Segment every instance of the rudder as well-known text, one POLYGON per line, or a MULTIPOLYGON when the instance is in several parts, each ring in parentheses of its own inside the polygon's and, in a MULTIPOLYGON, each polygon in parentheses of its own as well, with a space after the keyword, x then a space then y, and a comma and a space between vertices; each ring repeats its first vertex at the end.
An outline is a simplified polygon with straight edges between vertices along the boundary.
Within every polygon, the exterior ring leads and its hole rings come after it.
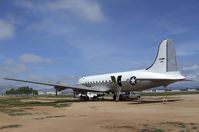
POLYGON ((167 39, 168 40, 163 40, 159 46, 158 53, 154 62, 151 66, 146 69, 146 70, 154 72, 168 72, 177 71, 177 67, 176 54, 175 45, 171 40, 167 39))

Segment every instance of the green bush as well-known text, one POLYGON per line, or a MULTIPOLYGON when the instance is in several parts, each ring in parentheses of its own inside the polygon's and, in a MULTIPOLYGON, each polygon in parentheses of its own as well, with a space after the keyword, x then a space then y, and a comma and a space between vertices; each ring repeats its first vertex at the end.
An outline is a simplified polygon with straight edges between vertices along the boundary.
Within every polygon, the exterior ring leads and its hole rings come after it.
POLYGON ((38 95, 38 91, 36 90, 31 89, 33 88, 25 87, 20 87, 16 89, 11 88, 13 89, 11 89, 6 91, 6 95, 16 95, 21 94, 28 95, 32 94, 33 95, 38 95))

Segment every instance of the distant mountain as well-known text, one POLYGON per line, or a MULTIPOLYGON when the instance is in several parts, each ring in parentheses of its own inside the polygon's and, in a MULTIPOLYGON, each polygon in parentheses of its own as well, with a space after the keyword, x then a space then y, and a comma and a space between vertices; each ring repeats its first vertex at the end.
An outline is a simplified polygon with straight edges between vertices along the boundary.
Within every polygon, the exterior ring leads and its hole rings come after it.
POLYGON ((178 89, 182 90, 189 89, 199 89, 199 86, 179 86, 181 87, 175 86, 170 86, 166 87, 161 87, 151 88, 153 89, 164 90, 162 89, 169 90, 174 90, 178 89))

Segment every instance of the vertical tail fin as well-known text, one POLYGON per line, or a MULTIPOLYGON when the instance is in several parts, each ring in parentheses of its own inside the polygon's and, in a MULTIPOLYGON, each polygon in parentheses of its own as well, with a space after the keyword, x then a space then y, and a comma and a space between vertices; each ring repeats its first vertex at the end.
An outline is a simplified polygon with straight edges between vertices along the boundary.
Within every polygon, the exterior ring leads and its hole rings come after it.
POLYGON ((158 53, 154 62, 151 66, 146 69, 146 70, 154 72, 166 72, 177 71, 177 64, 176 57, 175 44, 170 40, 163 40, 159 46, 158 53))

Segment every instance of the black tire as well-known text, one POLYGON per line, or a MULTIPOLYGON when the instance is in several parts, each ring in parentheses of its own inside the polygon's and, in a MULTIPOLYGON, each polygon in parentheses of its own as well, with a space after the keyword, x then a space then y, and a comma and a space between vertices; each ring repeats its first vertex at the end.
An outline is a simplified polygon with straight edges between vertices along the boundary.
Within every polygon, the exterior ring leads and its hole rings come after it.
POLYGON ((119 97, 120 102, 122 100, 124 100, 123 96, 120 94, 119 97))
POLYGON ((113 100, 116 100, 116 95, 113 95, 113 100))
POLYGON ((141 97, 139 96, 138 95, 136 99, 139 100, 140 100, 141 97))
POLYGON ((84 96, 80 96, 79 98, 82 102, 83 100, 84 102, 85 98, 84 96))
POLYGON ((89 101, 89 97, 87 96, 85 97, 86 101, 89 101))
POLYGON ((93 96, 93 100, 97 100, 98 99, 97 96, 93 96))

